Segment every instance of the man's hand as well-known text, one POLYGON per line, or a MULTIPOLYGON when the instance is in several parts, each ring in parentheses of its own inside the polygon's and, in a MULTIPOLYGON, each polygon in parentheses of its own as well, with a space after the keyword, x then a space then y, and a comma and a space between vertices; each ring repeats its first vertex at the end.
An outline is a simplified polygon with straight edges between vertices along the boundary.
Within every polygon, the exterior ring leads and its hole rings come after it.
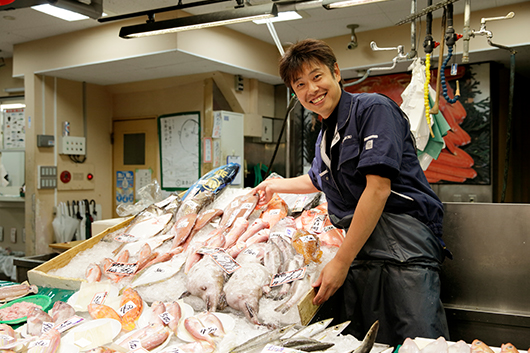
POLYGON ((338 258, 333 258, 324 268, 321 272, 318 278, 312 285, 313 289, 319 287, 317 294, 313 300, 313 305, 320 305, 327 301, 343 284, 349 271, 350 264, 341 262, 338 258))

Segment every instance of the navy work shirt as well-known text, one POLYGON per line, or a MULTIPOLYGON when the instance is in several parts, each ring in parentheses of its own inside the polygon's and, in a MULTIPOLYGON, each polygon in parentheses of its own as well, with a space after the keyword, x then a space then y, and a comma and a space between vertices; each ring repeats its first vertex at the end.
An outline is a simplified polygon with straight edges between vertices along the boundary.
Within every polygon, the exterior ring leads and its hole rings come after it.
POLYGON ((366 186, 366 174, 374 174, 391 179, 391 193, 385 205, 384 212, 399 214, 407 214, 417 219, 429 227, 436 236, 442 237, 443 205, 430 186, 420 166, 411 135, 409 123, 395 102, 384 96, 377 94, 351 94, 343 90, 339 103, 329 118, 324 120, 322 128, 316 143, 315 155, 309 175, 315 187, 325 193, 328 204, 328 211, 333 222, 337 227, 346 228, 350 226, 336 222, 351 217, 366 186))

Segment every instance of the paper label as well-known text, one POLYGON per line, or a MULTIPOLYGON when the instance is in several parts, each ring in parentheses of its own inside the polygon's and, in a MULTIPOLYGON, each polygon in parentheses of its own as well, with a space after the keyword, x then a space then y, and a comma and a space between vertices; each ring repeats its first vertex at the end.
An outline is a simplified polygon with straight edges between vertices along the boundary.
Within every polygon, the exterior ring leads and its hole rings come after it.
POLYGON ((323 228, 326 217, 326 215, 324 214, 319 214, 321 215, 316 215, 314 218, 314 220, 309 230, 310 232, 317 233, 321 233, 323 228))
POLYGON ((201 335, 210 335, 215 333, 218 329, 217 327, 213 326, 209 326, 201 329, 199 331, 201 335))
POLYGON ((75 315, 63 322, 55 328, 58 332, 62 333, 71 328, 81 323, 86 320, 83 318, 75 315))
POLYGON ((218 249, 217 251, 209 254, 208 255, 212 257, 212 258, 227 274, 231 274, 232 273, 241 267, 231 256, 224 251, 224 249, 218 249))
POLYGON ((257 257, 259 254, 259 252, 251 248, 248 248, 243 251, 243 254, 251 255, 257 257))
POLYGON ((303 242, 312 242, 316 241, 316 238, 312 235, 304 235, 306 236, 301 236, 299 239, 303 242))
POLYGON ((108 294, 105 290, 104 292, 100 292, 95 294, 91 301, 91 304, 98 304, 100 305, 104 303, 106 298, 108 294))
POLYGON ((241 208, 244 209, 251 209, 255 206, 254 205, 253 203, 246 203, 242 204, 241 208))
POLYGON ((272 352, 277 353, 305 353, 302 351, 290 348, 285 347, 281 347, 270 344, 267 344, 263 349, 261 352, 262 353, 268 353, 272 352))
POLYGON ((322 233, 326 233, 336 228, 332 225, 330 225, 325 227, 324 226, 322 233))
POLYGON ((165 325, 167 325, 175 318, 170 313, 166 311, 158 315, 159 318, 163 321, 165 325))
POLYGON ((271 287, 279 286, 288 283, 304 278, 306 270, 306 267, 304 267, 299 269, 291 271, 279 273, 275 275, 271 281, 270 286, 271 287))
POLYGON ((129 301, 119 308, 118 313, 121 316, 123 316, 128 312, 133 309, 137 307, 132 301, 129 301))
POLYGON ((54 327, 54 323, 52 322, 44 322, 42 323, 41 332, 44 333, 45 333, 52 329, 54 327))
POLYGON ((288 238, 292 240, 294 233, 295 235, 296 230, 292 228, 286 228, 285 234, 288 238))
POLYGON ((176 228, 178 229, 187 227, 189 223, 190 222, 186 219, 183 220, 178 223, 176 228))
POLYGON ((50 344, 50 340, 45 339, 43 340, 39 340, 31 342, 30 343, 28 347, 28 348, 39 347, 48 347, 50 344))
POLYGON ((281 210, 279 209, 273 209, 269 211, 268 210, 269 215, 279 215, 281 210))
POLYGON ((110 266, 105 272, 107 273, 119 275, 130 275, 135 274, 138 268, 138 263, 121 263, 115 262, 110 265, 110 266))
POLYGON ((171 347, 166 349, 159 353, 187 353, 185 352, 179 348, 177 347, 171 347))
POLYGON ((302 211, 304 206, 307 199, 307 196, 301 196, 297 198, 292 208, 292 211, 295 212, 300 212, 302 211))
POLYGON ((129 341, 128 342, 127 344, 130 350, 134 350, 138 348, 142 348, 141 344, 141 340, 139 339, 133 339, 129 341))

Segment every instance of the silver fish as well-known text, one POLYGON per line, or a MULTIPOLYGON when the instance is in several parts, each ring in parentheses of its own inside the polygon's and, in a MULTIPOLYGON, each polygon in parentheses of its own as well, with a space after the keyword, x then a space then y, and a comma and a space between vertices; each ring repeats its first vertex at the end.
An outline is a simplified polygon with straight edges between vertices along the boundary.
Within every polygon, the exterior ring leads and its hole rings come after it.
POLYGON ((367 333, 362 341, 360 346, 356 348, 353 352, 356 353, 366 353, 370 352, 374 345, 376 338, 378 332, 379 324, 378 320, 376 320, 367 333))
POLYGON ((308 338, 321 332, 325 330, 329 325, 332 321, 334 319, 326 319, 312 324, 303 328, 297 332, 295 333, 290 337, 291 339, 296 338, 301 338, 303 337, 308 338))
POLYGON ((331 327, 330 327, 319 333, 317 333, 311 336, 310 337, 320 341, 324 341, 337 336, 352 322, 350 321, 346 321, 342 323, 331 327))
POLYGON ((281 337, 285 335, 295 324, 290 325, 275 329, 264 333, 248 340, 242 344, 233 348, 228 352, 233 353, 239 353, 248 352, 255 349, 261 345, 265 346, 268 343, 277 340, 281 337))

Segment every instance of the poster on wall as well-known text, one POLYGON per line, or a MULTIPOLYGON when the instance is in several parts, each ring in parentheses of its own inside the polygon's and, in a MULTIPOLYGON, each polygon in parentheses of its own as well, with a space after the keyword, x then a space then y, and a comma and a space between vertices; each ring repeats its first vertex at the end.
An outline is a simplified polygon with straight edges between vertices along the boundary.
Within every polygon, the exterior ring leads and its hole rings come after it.
POLYGON ((25 149, 25 119, 24 108, 17 108, 15 109, 5 109, 2 111, 3 119, 3 149, 25 149))
POLYGON ((116 191, 116 204, 133 204, 134 200, 134 175, 132 171, 116 171, 117 175, 116 182, 117 180, 116 191))
MULTIPOLYGON (((430 183, 445 184, 462 184, 487 185, 491 183, 491 154, 490 143, 491 139, 490 96, 490 67, 488 63, 468 65, 459 65, 456 75, 452 75, 448 68, 445 73, 449 98, 453 98, 457 79, 460 87, 460 97, 455 103, 451 104, 441 95, 439 99, 440 112, 451 128, 443 138, 445 146, 442 150, 437 159, 433 160, 425 172, 427 178, 430 183)), ((401 105, 402 101, 401 94, 409 84, 411 79, 411 73, 401 73, 379 76, 369 77, 359 84, 346 87, 346 91, 353 93, 382 93, 401 105)), ((431 87, 436 88, 436 71, 432 71, 431 87)))
POLYGON ((161 188, 168 191, 185 190, 195 183, 200 177, 200 112, 188 112, 182 113, 165 115, 158 117, 158 123, 160 150, 161 182, 161 188))

